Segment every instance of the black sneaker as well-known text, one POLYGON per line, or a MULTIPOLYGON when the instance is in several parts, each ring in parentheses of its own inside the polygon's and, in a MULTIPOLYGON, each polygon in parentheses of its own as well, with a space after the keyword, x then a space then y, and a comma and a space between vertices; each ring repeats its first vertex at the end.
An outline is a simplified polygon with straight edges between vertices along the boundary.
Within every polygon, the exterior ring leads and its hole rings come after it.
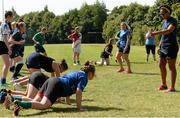
POLYGON ((14 102, 14 112, 13 110, 14 116, 18 116, 19 115, 19 111, 22 109, 20 105, 19 104, 20 101, 16 100, 14 102))

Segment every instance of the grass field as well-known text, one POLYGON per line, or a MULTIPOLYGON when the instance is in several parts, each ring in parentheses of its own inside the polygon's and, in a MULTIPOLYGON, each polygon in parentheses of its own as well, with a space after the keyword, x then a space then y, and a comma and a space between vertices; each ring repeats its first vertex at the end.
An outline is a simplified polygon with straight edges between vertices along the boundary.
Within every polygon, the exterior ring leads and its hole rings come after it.
MULTIPOLYGON (((180 84, 179 77, 180 67, 177 67, 177 73, 178 71, 176 87, 177 91, 176 93, 166 93, 160 92, 156 90, 160 83, 160 75, 158 66, 158 62, 151 61, 147 63, 145 61, 145 51, 144 47, 132 46, 130 55, 130 59, 132 63, 132 68, 133 74, 129 74, 117 73, 116 70, 118 67, 114 60, 114 55, 111 60, 112 63, 111 66, 105 67, 97 67, 96 76, 93 80, 89 82, 83 94, 83 106, 89 110, 85 112, 77 112, 75 104, 75 98, 74 94, 71 98, 72 106, 68 105, 59 103, 54 104, 50 109, 44 110, 34 110, 30 109, 21 111, 19 116, 24 117, 28 116, 33 117, 92 117, 131 117, 165 117, 180 116, 180 84)), ((48 45, 45 47, 49 56, 53 57, 57 60, 64 58, 66 59, 69 65, 69 70, 67 71, 78 70, 81 66, 72 66, 72 52, 71 45, 48 45)), ((86 60, 99 60, 99 55, 105 45, 82 45, 81 62, 82 63, 86 60)), ((6 110, 0 104, 0 117, 12 117, 12 111, 6 110)), ((25 56, 35 50, 30 46, 25 48, 25 56)), ((12 88, 12 84, 8 84, 7 88, 12 88)), ((116 47, 114 46, 113 54, 115 55, 116 47)), ((169 73, 167 79, 169 84, 169 73)), ((2 68, 2 63, 1 61, 0 66, 2 68)), ((25 65, 23 71, 24 73, 25 65)), ((9 72, 9 77, 11 76, 9 72)), ((152 60, 152 58, 149 59, 152 60)))

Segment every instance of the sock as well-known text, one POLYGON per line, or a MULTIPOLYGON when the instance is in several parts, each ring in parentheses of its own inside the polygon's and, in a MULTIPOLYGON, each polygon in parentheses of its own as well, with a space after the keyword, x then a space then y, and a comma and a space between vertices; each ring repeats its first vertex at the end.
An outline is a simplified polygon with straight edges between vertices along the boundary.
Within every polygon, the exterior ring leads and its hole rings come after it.
POLYGON ((17 77, 20 71, 23 66, 23 61, 20 61, 20 63, 19 61, 15 67, 13 77, 17 77))
POLYGON ((29 101, 22 101, 24 102, 19 102, 19 105, 25 109, 28 109, 32 107, 32 103, 29 101))
POLYGON ((6 78, 0 78, 0 84, 6 84, 6 78))
POLYGON ((15 66, 11 66, 10 69, 11 72, 14 72, 15 66))
POLYGON ((80 64, 80 61, 78 59, 77 63, 80 64))
POLYGON ((22 101, 22 96, 11 96, 11 101, 17 100, 22 101))

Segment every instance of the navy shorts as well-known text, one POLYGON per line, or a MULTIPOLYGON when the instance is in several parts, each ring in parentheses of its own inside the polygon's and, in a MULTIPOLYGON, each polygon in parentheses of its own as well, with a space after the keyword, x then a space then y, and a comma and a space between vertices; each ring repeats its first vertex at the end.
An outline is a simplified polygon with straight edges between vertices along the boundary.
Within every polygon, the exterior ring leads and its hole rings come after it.
POLYGON ((118 51, 124 54, 129 54, 130 52, 130 46, 128 46, 128 48, 124 53, 124 48, 122 47, 117 48, 120 50, 118 51))
POLYGON ((177 46, 173 46, 175 47, 168 48, 167 50, 163 50, 161 47, 160 52, 160 58, 172 59, 176 59, 177 58, 178 50, 179 52, 179 47, 177 46))
POLYGON ((23 57, 24 53, 24 46, 20 45, 14 45, 10 47, 10 48, 12 52, 10 56, 10 58, 15 58, 19 56, 23 57))
POLYGON ((7 54, 8 54, 8 49, 6 45, 3 41, 0 41, 0 55, 7 54))

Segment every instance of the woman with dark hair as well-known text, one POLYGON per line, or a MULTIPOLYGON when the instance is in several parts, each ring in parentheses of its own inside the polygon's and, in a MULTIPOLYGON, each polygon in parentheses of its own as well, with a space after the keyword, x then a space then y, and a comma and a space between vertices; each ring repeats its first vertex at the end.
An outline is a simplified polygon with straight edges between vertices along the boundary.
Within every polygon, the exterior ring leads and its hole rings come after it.
MULTIPOLYGON (((59 77, 61 73, 68 69, 68 66, 65 59, 61 60, 61 62, 56 62, 53 58, 49 57, 46 56, 40 53, 34 52, 27 56, 26 63, 26 65, 31 75, 34 72, 41 71, 41 69, 43 69, 47 72, 50 72, 52 77, 59 77)), ((28 80, 29 80, 27 76, 26 77, 19 79, 18 79, 14 81, 17 85, 17 83, 21 85, 27 84, 28 80)))
POLYGON ((176 61, 179 48, 178 43, 176 38, 177 26, 177 22, 175 18, 171 17, 172 10, 170 6, 166 5, 162 5, 161 7, 160 5, 160 14, 163 19, 162 29, 159 31, 155 31, 150 34, 153 36, 158 35, 162 35, 161 38, 161 40, 159 46, 160 47, 158 51, 160 55, 160 63, 159 65, 161 73, 161 77, 162 83, 160 87, 159 86, 159 90, 166 90, 167 88, 167 92, 175 92, 175 85, 177 73, 176 70, 176 61), (166 64, 168 64, 170 72, 171 84, 169 88, 170 89, 168 89, 166 81, 167 72, 166 68, 166 64))
POLYGON ((11 11, 7 11, 5 14, 5 22, 1 24, 0 31, 0 54, 2 58, 4 64, 2 70, 2 77, 0 79, 0 85, 6 84, 6 79, 9 68, 10 63, 9 60, 9 56, 11 53, 11 52, 8 41, 10 37, 11 29, 10 21, 13 19, 13 13, 11 11))
POLYGON ((64 76, 52 79, 48 79, 43 85, 34 99, 27 99, 27 101, 21 101, 15 100, 14 103, 14 114, 16 117, 19 113, 20 108, 30 109, 28 108, 37 109, 46 109, 53 105, 56 100, 60 97, 66 97, 71 96, 71 95, 76 93, 76 97, 77 109, 81 111, 86 109, 83 109, 81 104, 82 100, 82 93, 88 82, 88 80, 92 80, 95 74, 95 66, 93 65, 88 61, 87 61, 80 71, 75 71, 64 75, 64 76))

